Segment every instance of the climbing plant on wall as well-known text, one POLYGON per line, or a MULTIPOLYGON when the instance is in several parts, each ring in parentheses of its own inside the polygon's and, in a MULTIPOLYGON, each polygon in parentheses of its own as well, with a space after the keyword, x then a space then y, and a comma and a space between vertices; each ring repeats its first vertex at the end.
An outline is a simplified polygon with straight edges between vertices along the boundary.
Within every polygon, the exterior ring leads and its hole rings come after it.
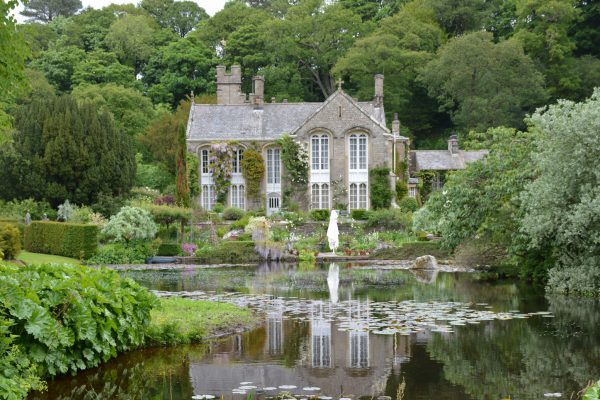
POLYGON ((265 172, 265 168, 264 159, 260 151, 252 147, 250 147, 244 151, 243 158, 241 162, 242 172, 246 185, 246 193, 248 200, 256 203, 259 202, 261 193, 261 185, 265 172))
POLYGON ((380 167, 378 168, 374 168, 369 171, 370 188, 371 206, 375 209, 388 208, 390 207, 393 194, 390 185, 390 168, 380 167))
POLYGON ((228 191, 231 185, 232 169, 232 162, 235 150, 237 150, 236 142, 219 142, 211 144, 210 153, 209 167, 211 171, 215 187, 216 197, 217 202, 222 204, 226 203, 228 191))
POLYGON ((284 166, 287 180, 296 188, 305 188, 308 183, 309 161, 308 153, 305 147, 295 141, 286 133, 283 137, 278 140, 278 143, 281 148, 281 160, 284 166))

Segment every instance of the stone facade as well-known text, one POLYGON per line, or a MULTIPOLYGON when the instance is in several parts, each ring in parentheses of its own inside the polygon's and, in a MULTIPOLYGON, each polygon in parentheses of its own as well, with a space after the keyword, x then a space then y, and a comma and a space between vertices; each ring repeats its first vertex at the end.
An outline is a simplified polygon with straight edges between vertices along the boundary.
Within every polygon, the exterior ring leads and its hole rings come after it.
MULTIPOLYGON (((302 209, 338 207, 342 205, 349 209, 370 207, 369 190, 369 170, 376 167, 387 167, 392 169, 393 163, 403 161, 408 139, 399 135, 399 123, 394 120, 392 132, 386 127, 383 103, 383 75, 375 75, 375 96, 372 102, 359 102, 345 93, 341 87, 325 101, 321 103, 264 102, 264 78, 259 76, 253 79, 253 93, 246 95, 241 92, 241 70, 235 65, 228 73, 223 65, 216 68, 218 105, 192 104, 187 129, 188 150, 199 155, 200 163, 200 183, 203 190, 200 200, 202 206, 211 209, 214 204, 214 196, 211 191, 212 177, 205 164, 210 155, 210 145, 217 142, 235 141, 240 148, 259 145, 266 164, 265 180, 262 184, 263 200, 259 207, 263 207, 270 213, 282 207, 285 188, 289 186, 287 182, 282 181, 284 174, 280 151, 276 141, 286 133, 305 147, 309 155, 309 183, 304 191, 296 192, 292 198, 302 209), (394 145, 399 159, 395 160, 394 145)), ((242 173, 233 173, 231 188, 227 206, 249 208, 247 200, 241 201, 244 183, 242 173)), ((396 177, 390 175, 391 185, 395 185, 396 177)))

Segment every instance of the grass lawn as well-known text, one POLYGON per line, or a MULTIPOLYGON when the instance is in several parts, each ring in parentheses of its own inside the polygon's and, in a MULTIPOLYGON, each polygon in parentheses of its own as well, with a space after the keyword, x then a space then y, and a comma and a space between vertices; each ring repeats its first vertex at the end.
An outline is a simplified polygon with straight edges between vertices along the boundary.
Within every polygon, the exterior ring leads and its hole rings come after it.
POLYGON ((27 252, 28 251, 22 251, 17 258, 19 260, 27 264, 33 264, 56 263, 60 263, 73 264, 78 265, 81 261, 71 258, 53 255, 44 254, 27 252))
POLYGON ((160 306, 151 311, 151 321, 147 333, 149 344, 159 344, 163 345, 184 344, 203 341, 208 338, 230 333, 253 326, 257 320, 256 316, 249 309, 225 303, 195 300, 173 297, 173 298, 160 298, 160 306))

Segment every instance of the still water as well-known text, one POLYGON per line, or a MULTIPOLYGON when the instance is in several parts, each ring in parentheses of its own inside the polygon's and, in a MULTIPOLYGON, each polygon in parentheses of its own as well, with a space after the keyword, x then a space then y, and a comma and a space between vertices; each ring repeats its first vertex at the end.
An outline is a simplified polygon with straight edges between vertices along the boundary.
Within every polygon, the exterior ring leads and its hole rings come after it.
POLYGON ((315 395, 369 399, 383 394, 395 398, 403 390, 405 400, 430 399, 542 399, 552 394, 568 399, 590 381, 600 379, 600 309, 598 300, 569 298, 544 294, 542 288, 514 282, 484 282, 477 274, 452 272, 422 273, 364 265, 323 266, 315 268, 267 264, 256 267, 195 268, 161 271, 127 271, 123 274, 162 294, 220 299, 257 308, 266 316, 260 328, 205 345, 136 351, 122 356, 96 369, 50 382, 47 393, 31 395, 32 399, 190 399, 195 395, 209 394, 230 399, 245 399, 257 389, 274 388, 263 392, 272 395, 285 391, 308 397, 315 395))

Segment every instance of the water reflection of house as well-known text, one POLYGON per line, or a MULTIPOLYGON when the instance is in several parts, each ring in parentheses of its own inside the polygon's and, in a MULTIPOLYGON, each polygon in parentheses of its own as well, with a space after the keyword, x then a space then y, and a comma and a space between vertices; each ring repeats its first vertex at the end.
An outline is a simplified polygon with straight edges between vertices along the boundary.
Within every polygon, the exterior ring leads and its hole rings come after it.
POLYGON ((248 351, 232 354, 236 348, 236 338, 227 339, 219 345, 218 353, 230 352, 231 356, 227 363, 215 352, 202 360, 190 360, 190 374, 196 393, 228 394, 242 382, 251 382, 258 387, 286 385, 294 385, 299 388, 313 386, 321 388, 321 393, 332 396, 344 395, 367 396, 384 395, 386 383, 391 374, 399 375, 402 363, 408 361, 415 336, 386 335, 371 335, 365 330, 369 321, 368 302, 355 301, 342 303, 346 308, 347 330, 339 330, 338 322, 331 322, 330 305, 327 301, 314 304, 309 316, 310 328, 298 336, 298 340, 282 341, 286 335, 291 339, 303 324, 283 318, 277 308, 268 314, 265 330, 264 351, 250 355, 248 351))
POLYGON ((325 316, 329 310, 323 310, 326 306, 324 302, 322 302, 312 305, 311 314, 311 350, 312 368, 327 368, 331 367, 331 335, 332 331, 331 326, 331 322, 325 316))
POLYGON ((281 354, 283 349, 283 341, 284 337, 283 332, 283 315, 284 307, 283 300, 279 299, 274 299, 272 302, 272 306, 267 314, 267 354, 274 355, 281 354))

